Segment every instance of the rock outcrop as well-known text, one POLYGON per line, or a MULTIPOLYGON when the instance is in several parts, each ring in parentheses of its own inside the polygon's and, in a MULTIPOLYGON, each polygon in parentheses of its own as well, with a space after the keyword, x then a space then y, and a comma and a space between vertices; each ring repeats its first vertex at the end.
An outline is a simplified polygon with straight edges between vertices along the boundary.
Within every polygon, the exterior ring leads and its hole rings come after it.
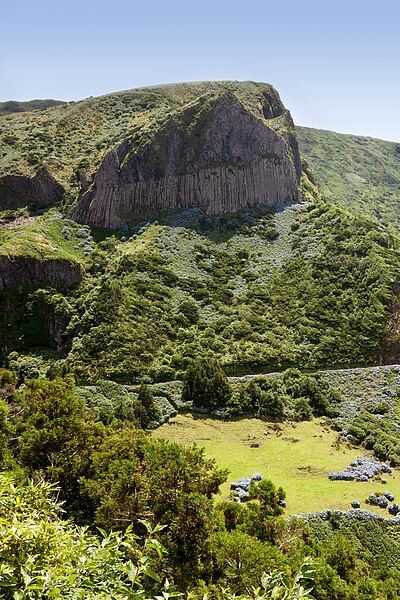
POLYGON ((272 112, 267 102, 260 114, 245 107, 235 94, 226 91, 214 96, 207 96, 188 106, 164 122, 154 133, 124 141, 109 152, 95 174, 92 185, 78 200, 71 214, 72 218, 91 225, 114 228, 123 224, 137 221, 161 211, 197 206, 209 214, 231 213, 250 206, 276 206, 298 198, 301 169, 297 143, 290 114, 283 106, 272 112))
POLYGON ((61 202, 64 194, 64 189, 48 171, 45 167, 40 167, 34 176, 30 177, 23 175, 15 175, 11 174, 0 177, 0 210, 9 209, 13 209, 26 206, 34 206, 39 208, 53 206, 61 202))
POLYGON ((21 285, 28 285, 35 288, 39 285, 50 285, 57 289, 61 289, 73 287, 79 284, 82 278, 83 274, 82 268, 76 263, 62 259, 48 259, 44 260, 27 256, 0 256, 0 291, 6 290, 21 285))

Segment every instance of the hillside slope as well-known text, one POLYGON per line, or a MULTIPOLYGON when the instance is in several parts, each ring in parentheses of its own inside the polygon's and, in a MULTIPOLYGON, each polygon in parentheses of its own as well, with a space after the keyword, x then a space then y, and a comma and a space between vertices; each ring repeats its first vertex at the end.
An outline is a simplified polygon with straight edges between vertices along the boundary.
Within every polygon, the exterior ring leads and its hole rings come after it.
POLYGON ((20 101, 12 100, 0 102, 0 113, 6 113, 25 112, 35 110, 42 110, 63 104, 66 102, 50 99, 34 99, 36 100, 24 101, 20 101))
MULTIPOLYGON (((127 230, 124 236, 93 240, 88 228, 81 230, 69 220, 43 221, 40 227, 60 245, 59 255, 81 264, 86 272, 77 290, 55 292, 49 280, 36 281, 33 288, 11 289, 0 292, 0 302, 4 308, 0 321, 2 359, 12 350, 25 353, 34 351, 40 355, 60 360, 82 381, 94 381, 101 376, 128 383, 146 375, 151 381, 181 377, 190 358, 206 352, 221 360, 230 373, 238 373, 280 370, 288 367, 313 368, 398 362, 399 316, 399 240, 372 223, 328 205, 302 203, 274 213, 245 210, 235 216, 213 217, 194 209, 172 213, 154 222, 127 230)), ((40 240, 39 222, 12 230, 17 240, 40 240)), ((56 247, 43 248, 43 258, 55 256, 56 247)))
MULTIPOLYGON (((61 186, 66 195, 64 215, 50 210, 42 217, 21 216, 15 221, 0 223, 0 356, 4 362, 10 352, 32 353, 73 371, 80 381, 94 381, 101 376, 129 383, 144 377, 157 381, 181 376, 190 358, 206 352, 219 359, 231 374, 280 370, 293 366, 305 369, 399 362, 400 350, 400 299, 399 238, 382 225, 357 214, 357 198, 347 202, 339 195, 324 203, 306 170, 299 185, 300 167, 294 127, 290 115, 271 86, 249 82, 208 82, 139 89, 44 110, 0 118, 0 135, 7 145, 0 161, 3 201, 11 186, 34 185, 40 190, 47 176, 52 186, 61 186), (72 215, 91 225, 80 225, 65 216, 73 195, 79 198, 72 215), (28 161, 31 145, 44 168, 28 161), (177 203, 170 202, 176 190, 186 191, 177 203), (120 226, 118 230, 98 229, 98 225, 120 226), (13 167, 20 174, 5 175, 13 167), (57 149, 58 157, 48 155, 57 149)), ((303 146, 326 158, 315 166, 318 179, 331 177, 325 167, 327 150, 318 134, 299 128, 303 146)), ((378 169, 379 189, 390 189, 378 169)), ((52 201, 40 191, 37 199, 52 201)))
POLYGON ((400 144, 361 136, 348 135, 305 127, 296 127, 301 154, 310 164, 322 192, 326 199, 357 214, 371 217, 385 225, 390 225, 400 232, 400 144))
POLYGON ((276 204, 296 197, 301 168, 293 122, 274 88, 268 84, 249 82, 202 82, 143 88, 85 100, 37 112, 11 114, 0 118, 0 210, 30 204, 48 206, 63 203, 70 205, 78 200, 74 216, 93 224, 113 227, 147 212, 198 203, 208 209, 213 202, 225 211, 235 209, 238 204, 276 204))

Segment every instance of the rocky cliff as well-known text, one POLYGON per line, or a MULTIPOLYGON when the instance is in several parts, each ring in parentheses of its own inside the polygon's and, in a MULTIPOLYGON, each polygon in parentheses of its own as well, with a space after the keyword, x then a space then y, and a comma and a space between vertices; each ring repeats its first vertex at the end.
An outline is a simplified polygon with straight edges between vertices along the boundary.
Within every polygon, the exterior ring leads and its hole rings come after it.
POLYGON ((120 143, 106 155, 94 176, 92 185, 78 200, 70 216, 76 220, 94 225, 113 228, 127 222, 133 222, 160 211, 195 206, 199 207, 209 214, 230 213, 249 206, 276 206, 299 197, 298 187, 301 171, 298 147, 290 114, 276 98, 263 97, 261 103, 253 110, 243 104, 235 93, 225 90, 200 98, 166 119, 156 131, 145 135, 141 132, 120 143))
POLYGON ((60 203, 64 194, 64 189, 47 170, 45 167, 40 167, 32 177, 18 174, 11 174, 0 177, 0 210, 5 209, 12 209, 25 206, 44 207, 50 207, 60 203))
POLYGON ((83 275, 83 271, 80 265, 71 261, 60 259, 42 259, 26 256, 0 256, 0 291, 6 290, 22 284, 32 287, 48 284, 57 289, 61 289, 73 287, 79 284, 83 275))

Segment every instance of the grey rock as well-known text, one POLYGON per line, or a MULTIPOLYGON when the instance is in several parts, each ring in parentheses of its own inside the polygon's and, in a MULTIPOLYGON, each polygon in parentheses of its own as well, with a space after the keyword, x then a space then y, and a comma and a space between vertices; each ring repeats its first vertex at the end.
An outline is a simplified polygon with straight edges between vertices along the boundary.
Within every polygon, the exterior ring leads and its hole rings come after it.
MULTIPOLYGON (((71 216, 81 222, 106 227, 120 227, 123 223, 138 221, 159 211, 196 206, 211 214, 233 213, 248 206, 278 206, 287 201, 296 201, 299 197, 299 184, 301 164, 291 116, 281 104, 276 110, 285 126, 278 132, 267 122, 278 114, 268 115, 260 118, 245 107, 233 93, 227 91, 210 99, 206 108, 201 100, 186 107, 169 119, 144 143, 138 147, 128 138, 107 153, 95 175, 91 187, 78 199, 71 216), (199 120, 202 124, 201 128, 196 124, 199 120)), ((271 101, 280 102, 271 89, 271 101)))

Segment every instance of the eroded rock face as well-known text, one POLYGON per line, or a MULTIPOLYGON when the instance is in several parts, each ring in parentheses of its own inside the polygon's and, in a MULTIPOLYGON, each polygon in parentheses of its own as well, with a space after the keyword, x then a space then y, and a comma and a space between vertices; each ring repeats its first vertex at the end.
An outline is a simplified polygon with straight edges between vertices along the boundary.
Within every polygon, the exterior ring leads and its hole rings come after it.
POLYGON ((0 291, 6 290, 24 284, 34 287, 47 284, 57 289, 61 289, 73 287, 79 284, 82 278, 83 273, 81 267, 77 264, 71 261, 56 259, 40 260, 33 257, 21 256, 0 256, 0 291))
POLYGON ((282 108, 281 114, 255 114, 246 109, 235 95, 226 92, 213 99, 208 98, 188 107, 165 123, 152 137, 141 144, 134 140, 124 141, 106 155, 94 178, 94 182, 78 201, 71 215, 75 219, 89 224, 111 228, 139 220, 160 211, 195 206, 210 214, 230 213, 249 206, 275 206, 298 198, 298 187, 301 171, 299 154, 290 114, 282 108), (280 116, 280 124, 271 121, 280 116))
POLYGON ((6 175, 0 178, 0 210, 9 209, 13 209, 26 206, 48 207, 57 204, 62 200, 64 193, 64 189, 46 169, 45 167, 41 167, 33 177, 21 175, 6 175))

